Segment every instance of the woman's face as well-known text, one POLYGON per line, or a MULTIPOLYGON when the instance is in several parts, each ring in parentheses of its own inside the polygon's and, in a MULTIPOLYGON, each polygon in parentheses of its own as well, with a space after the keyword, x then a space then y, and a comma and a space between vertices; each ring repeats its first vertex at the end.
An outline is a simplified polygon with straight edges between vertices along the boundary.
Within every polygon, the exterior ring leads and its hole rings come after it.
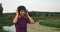
POLYGON ((23 10, 20 11, 20 16, 23 16, 27 13, 23 10))

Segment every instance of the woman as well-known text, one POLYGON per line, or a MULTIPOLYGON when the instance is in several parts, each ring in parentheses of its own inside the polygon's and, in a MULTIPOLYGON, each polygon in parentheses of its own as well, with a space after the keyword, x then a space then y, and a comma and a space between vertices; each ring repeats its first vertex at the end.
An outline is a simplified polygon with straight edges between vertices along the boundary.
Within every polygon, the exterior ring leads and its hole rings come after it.
POLYGON ((13 24, 14 23, 16 28, 16 32, 27 32, 27 23, 33 24, 34 22, 34 20, 29 16, 28 12, 24 6, 19 6, 16 11, 16 15, 13 20, 13 24))

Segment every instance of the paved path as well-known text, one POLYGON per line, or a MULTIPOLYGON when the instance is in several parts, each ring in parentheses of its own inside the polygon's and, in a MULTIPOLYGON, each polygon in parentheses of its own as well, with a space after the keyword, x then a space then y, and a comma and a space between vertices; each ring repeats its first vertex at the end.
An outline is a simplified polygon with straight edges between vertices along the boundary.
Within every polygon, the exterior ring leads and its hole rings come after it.
POLYGON ((34 24, 28 24, 28 32, 60 32, 60 29, 59 28, 49 27, 41 25, 38 24, 38 22, 34 24))

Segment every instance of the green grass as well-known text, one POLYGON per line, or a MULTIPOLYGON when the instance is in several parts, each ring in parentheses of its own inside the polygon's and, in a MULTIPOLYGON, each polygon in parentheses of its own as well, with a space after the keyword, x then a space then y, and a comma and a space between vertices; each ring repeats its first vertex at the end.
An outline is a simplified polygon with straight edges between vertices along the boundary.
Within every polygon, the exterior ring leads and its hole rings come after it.
POLYGON ((54 17, 56 18, 53 17, 49 18, 43 19, 43 21, 38 22, 42 25, 52 27, 60 28, 60 18, 54 17))

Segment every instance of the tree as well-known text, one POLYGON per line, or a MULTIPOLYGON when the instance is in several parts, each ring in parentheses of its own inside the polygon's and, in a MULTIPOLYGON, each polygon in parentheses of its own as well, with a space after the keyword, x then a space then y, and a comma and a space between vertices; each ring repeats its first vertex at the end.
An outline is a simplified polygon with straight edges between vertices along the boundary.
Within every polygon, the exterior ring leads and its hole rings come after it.
POLYGON ((3 8, 1 2, 0 4, 0 16, 2 16, 3 12, 3 8))

